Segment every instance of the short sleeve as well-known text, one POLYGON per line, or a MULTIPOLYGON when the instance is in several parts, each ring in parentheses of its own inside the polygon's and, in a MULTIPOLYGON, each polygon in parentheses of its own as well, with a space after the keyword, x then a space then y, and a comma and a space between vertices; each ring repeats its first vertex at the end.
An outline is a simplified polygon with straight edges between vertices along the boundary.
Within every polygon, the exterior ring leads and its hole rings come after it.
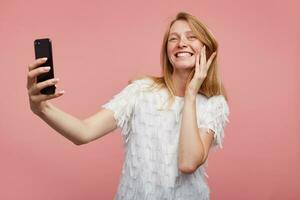
POLYGON ((226 100, 224 96, 222 95, 217 95, 219 96, 214 96, 209 98, 207 101, 206 108, 202 110, 200 109, 196 112, 199 112, 198 115, 197 120, 198 126, 200 128, 204 128, 209 129, 213 131, 214 139, 212 147, 214 148, 218 147, 221 149, 223 148, 222 144, 224 137, 224 129, 227 123, 229 123, 228 117, 229 115, 229 108, 226 100))
POLYGON ((102 107, 113 111, 114 113, 114 117, 117 123, 118 128, 122 128, 122 134, 124 138, 126 143, 127 143, 129 138, 129 134, 131 130, 131 120, 134 109, 135 102, 139 92, 139 85, 138 80, 136 80, 129 84, 118 93, 113 96, 113 98, 106 103, 101 106, 102 107))

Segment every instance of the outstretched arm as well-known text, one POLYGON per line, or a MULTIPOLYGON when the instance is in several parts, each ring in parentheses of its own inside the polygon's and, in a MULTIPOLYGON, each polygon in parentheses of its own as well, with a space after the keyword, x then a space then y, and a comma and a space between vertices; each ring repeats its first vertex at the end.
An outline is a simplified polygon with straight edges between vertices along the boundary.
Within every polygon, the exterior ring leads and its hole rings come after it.
POLYGON ((51 99, 57 98, 63 95, 63 92, 59 92, 51 95, 45 95, 40 93, 40 90, 48 86, 55 85, 58 81, 57 79, 48 80, 38 83, 36 81, 37 76, 41 74, 45 73, 50 70, 44 67, 38 67, 42 64, 46 62, 46 59, 40 58, 42 59, 37 59, 28 66, 29 71, 27 75, 27 85, 30 107, 33 113, 40 117, 43 120, 50 126, 62 135, 71 141, 75 144, 79 145, 87 143, 108 133, 115 129, 117 127, 116 122, 113 116, 113 112, 105 109, 101 110, 94 115, 84 120, 81 120, 61 110, 49 102, 50 98, 51 99))
POLYGON ((45 121, 45 122, 59 133, 77 145, 80 145, 88 143, 109 133, 117 128, 116 122, 113 116, 113 112, 109 110, 105 109, 101 109, 100 111, 95 114, 84 120, 81 120, 61 110, 52 104, 48 102, 44 108, 38 116, 45 121))

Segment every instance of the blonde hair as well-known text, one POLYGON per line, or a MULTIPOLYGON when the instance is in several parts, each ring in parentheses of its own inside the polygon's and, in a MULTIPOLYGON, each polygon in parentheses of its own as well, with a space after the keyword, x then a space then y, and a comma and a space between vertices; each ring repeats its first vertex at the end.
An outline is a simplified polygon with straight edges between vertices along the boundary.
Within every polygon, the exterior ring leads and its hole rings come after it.
MULTIPOLYGON (((217 53, 211 64, 207 73, 206 79, 203 82, 197 94, 201 94, 209 98, 210 97, 216 95, 223 95, 228 102, 227 95, 224 86, 221 81, 220 74, 217 62, 218 50, 218 44, 212 33, 210 31, 207 26, 194 16, 185 12, 179 12, 173 20, 168 25, 164 35, 163 40, 160 59, 161 63, 162 71, 162 77, 156 77, 151 75, 147 75, 139 76, 133 79, 129 80, 128 84, 136 80, 147 78, 153 80, 153 84, 149 86, 151 89, 156 88, 166 88, 169 94, 169 98, 168 100, 169 106, 174 103, 175 97, 175 90, 174 85, 172 79, 173 67, 169 60, 167 53, 167 48, 169 33, 170 29, 174 22, 181 20, 186 21, 189 25, 192 31, 195 35, 206 47, 206 58, 209 58, 215 50, 217 53)), ((195 72, 195 67, 191 72, 188 77, 187 84, 191 81, 195 72)))

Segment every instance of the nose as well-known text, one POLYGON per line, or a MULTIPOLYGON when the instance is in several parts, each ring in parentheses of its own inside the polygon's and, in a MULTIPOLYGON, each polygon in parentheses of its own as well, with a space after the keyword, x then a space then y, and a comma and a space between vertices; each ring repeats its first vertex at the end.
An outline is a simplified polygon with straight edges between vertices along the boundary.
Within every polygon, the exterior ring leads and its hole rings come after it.
POLYGON ((181 37, 178 44, 179 47, 186 47, 187 45, 187 44, 184 38, 181 37))

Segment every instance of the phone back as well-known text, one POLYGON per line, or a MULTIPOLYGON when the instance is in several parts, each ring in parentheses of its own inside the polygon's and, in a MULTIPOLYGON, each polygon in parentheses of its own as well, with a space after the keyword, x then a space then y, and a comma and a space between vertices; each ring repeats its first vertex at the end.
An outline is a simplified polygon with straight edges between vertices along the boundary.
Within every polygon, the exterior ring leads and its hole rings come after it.
MULTIPOLYGON (((37 77, 37 83, 41 82, 54 78, 53 58, 52 55, 52 47, 51 40, 48 38, 44 38, 42 39, 36 39, 34 42, 35 53, 35 57, 36 59, 44 57, 46 57, 48 58, 46 62, 39 66, 39 67, 50 66, 50 71, 49 71, 38 76, 37 77)), ((45 88, 40 91, 43 94, 54 94, 56 89, 55 85, 53 85, 45 88)))

